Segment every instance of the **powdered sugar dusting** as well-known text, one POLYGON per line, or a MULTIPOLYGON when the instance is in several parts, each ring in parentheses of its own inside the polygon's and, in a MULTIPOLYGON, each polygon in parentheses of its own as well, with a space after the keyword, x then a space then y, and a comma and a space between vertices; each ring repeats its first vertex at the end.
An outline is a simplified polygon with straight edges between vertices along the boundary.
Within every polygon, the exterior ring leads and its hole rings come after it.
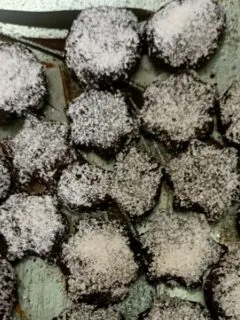
POLYGON ((31 116, 25 121, 23 129, 9 142, 13 153, 13 164, 17 172, 20 184, 24 184, 28 183, 33 179, 38 179, 44 182, 51 182, 60 166, 68 162, 69 158, 69 152, 67 144, 68 127, 64 124, 51 122, 41 119, 41 121, 31 116))
POLYGON ((61 215, 58 214, 57 209, 53 200, 50 196, 29 196, 22 194, 14 194, 0 207, 0 231, 7 243, 8 247, 8 257, 11 261, 17 258, 22 258, 27 253, 34 253, 42 256, 46 256, 50 254, 57 238, 63 234, 65 230, 62 220, 61 215))
POLYGON ((112 196, 123 210, 127 212, 131 217, 140 216, 154 207, 156 203, 159 188, 162 176, 161 169, 158 164, 151 159, 145 152, 139 150, 135 147, 131 147, 118 154, 113 175, 111 192, 112 196))
POLYGON ((239 319, 240 315, 240 306, 239 302, 240 294, 240 268, 239 270, 240 262, 240 255, 238 250, 225 255, 218 265, 213 269, 210 275, 209 281, 211 281, 210 285, 212 290, 211 299, 218 304, 219 319, 230 319, 235 320, 239 319))
POLYGON ((199 304, 196 304, 191 302, 178 299, 170 299, 166 299, 155 302, 150 312, 144 319, 147 320, 170 320, 170 319, 174 320, 178 319, 179 320, 211 320, 210 316, 206 310, 199 304))
POLYGON ((183 215, 178 213, 171 214, 166 212, 162 212, 161 217, 148 222, 148 227, 147 232, 140 234, 140 239, 148 254, 152 257, 148 267, 149 277, 157 279, 169 276, 176 280, 177 278, 182 280, 189 286, 200 282, 203 274, 210 265, 214 264, 219 260, 222 249, 210 236, 210 227, 204 217, 195 213, 188 213, 183 215))
POLYGON ((44 68, 34 55, 26 48, 23 45, 0 43, 0 59, 1 63, 0 68, 0 110, 5 110, 3 111, 16 114, 19 116, 26 113, 30 109, 39 108, 46 93, 44 74, 44 68))
POLYGON ((123 234, 123 230, 121 226, 110 222, 100 224, 97 219, 92 218, 88 220, 82 220, 79 225, 77 233, 69 239, 68 243, 63 246, 63 257, 66 264, 70 271, 70 276, 68 280, 69 290, 71 296, 74 301, 79 299, 83 296, 100 293, 110 295, 110 300, 113 301, 124 298, 128 291, 128 284, 135 278, 138 267, 134 260, 134 256, 130 249, 128 240, 123 234))
POLYGON ((137 19, 133 13, 125 9, 106 7, 100 7, 83 10, 73 24, 68 38, 66 43, 67 63, 69 68, 73 69, 80 80, 86 84, 93 82, 98 82, 102 80, 112 81, 116 81, 122 78, 127 79, 131 68, 135 66, 139 56, 138 50, 140 43, 139 36, 137 32, 137 19))
POLYGON ((115 307, 101 308, 97 309, 92 306, 84 304, 82 304, 78 307, 74 309, 70 309, 66 311, 54 320, 104 320, 102 319, 109 320, 120 320, 122 319, 120 315, 114 308, 115 307))
POLYGON ((200 59, 208 57, 217 47, 219 37, 224 26, 224 16, 216 0, 182 0, 184 1, 173 0, 157 12, 150 21, 148 27, 148 38, 151 46, 150 49, 155 56, 174 67, 179 67, 185 65, 195 66, 200 59))
POLYGON ((200 81, 195 74, 183 74, 179 75, 174 75, 170 77, 165 81, 155 80, 146 90, 144 96, 145 102, 144 107, 141 111, 140 115, 143 125, 148 131, 157 136, 159 140, 165 143, 168 147, 173 148, 179 147, 184 143, 195 137, 200 137, 206 135, 213 121, 210 116, 210 112, 213 109, 215 97, 215 93, 212 87, 200 81))
POLYGON ((175 200, 180 207, 188 208, 196 205, 200 206, 210 220, 215 220, 221 217, 230 205, 237 188, 239 187, 239 176, 237 172, 238 158, 237 151, 232 148, 227 148, 223 149, 207 145, 196 140, 191 142, 191 143, 187 151, 171 161, 169 164, 171 178, 174 184, 175 194, 175 200))
POLYGON ((60 180, 58 184, 58 195, 61 201, 66 207, 71 209, 84 208, 90 208, 94 205, 102 203, 105 199, 108 191, 109 185, 109 178, 108 173, 104 171, 104 170, 92 165, 86 164, 81 165, 77 163, 75 163, 64 170, 61 176, 60 180))
POLYGON ((227 128, 226 132, 226 136, 228 140, 233 142, 237 144, 240 144, 240 83, 236 82, 235 82, 228 91, 226 95, 221 99, 220 104, 220 112, 221 118, 223 125, 227 128))
POLYGON ((9 190, 10 189, 11 179, 10 173, 4 162, 2 158, 0 156, 0 200, 4 199, 6 197, 9 190))
POLYGON ((113 148, 113 149, 117 148, 122 139, 132 132, 134 128, 133 121, 128 112, 128 108, 124 96, 118 92, 114 94, 104 91, 91 90, 82 94, 71 103, 68 110, 68 114, 71 120, 71 135, 72 139, 75 144, 105 150, 113 148))
POLYGON ((15 298, 15 293, 16 279, 14 271, 12 267, 7 260, 1 258, 0 263, 0 318, 3 320, 9 320, 11 316, 13 306, 15 302, 16 296, 15 298))

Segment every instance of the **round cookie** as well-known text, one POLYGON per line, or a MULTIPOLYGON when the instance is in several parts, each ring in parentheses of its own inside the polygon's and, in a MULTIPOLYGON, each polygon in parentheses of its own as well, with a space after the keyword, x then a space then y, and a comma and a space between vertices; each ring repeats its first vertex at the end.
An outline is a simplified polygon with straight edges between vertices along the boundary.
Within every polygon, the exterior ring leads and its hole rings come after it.
POLYGON ((159 194, 162 177, 161 167, 152 159, 151 159, 147 153, 135 147, 131 147, 124 150, 120 153, 117 156, 111 183, 111 195, 112 197, 123 211, 129 214, 132 218, 141 216, 152 209, 156 204, 159 194))
POLYGON ((77 146, 83 147, 91 149, 92 148, 105 154, 108 152, 113 152, 119 149, 128 136, 133 133, 134 127, 133 120, 128 111, 128 106, 125 97, 119 92, 113 94, 107 91, 98 91, 92 89, 82 94, 71 103, 68 110, 68 115, 70 119, 71 135, 72 142, 77 146))
POLYGON ((67 310, 57 317, 56 317, 52 320, 106 320, 122 320, 120 313, 116 311, 113 307, 103 308, 97 309, 92 306, 84 304, 80 304, 77 308, 71 308, 67 310))
POLYGON ((58 210, 52 197, 48 196, 29 196, 25 194, 13 194, 0 208, 0 233, 4 240, 7 246, 7 258, 10 260, 20 259, 27 254, 35 254, 44 257, 50 257, 54 252, 55 248, 59 243, 65 234, 66 228, 64 221, 58 210))
POLYGON ((220 115, 222 124, 225 130, 225 136, 229 142, 230 142, 238 146, 240 145, 240 83, 236 82, 230 87, 230 88, 220 101, 220 115))
POLYGON ((9 141, 13 165, 18 179, 18 183, 23 186, 29 185, 37 182, 45 184, 48 184, 52 182, 61 168, 65 166, 69 161, 70 153, 69 149, 67 145, 68 129, 67 125, 54 122, 50 122, 43 119, 39 120, 36 118, 31 116, 26 119, 23 128, 16 136, 9 141))
POLYGON ((140 38, 138 32, 138 22, 136 16, 130 11, 122 8, 103 7, 83 9, 73 24, 66 42, 66 61, 69 68, 73 70, 78 78, 83 84, 88 86, 99 85, 108 85, 122 80, 126 80, 135 68, 140 58, 140 38))
POLYGON ((12 309, 16 300, 16 277, 14 271, 14 270, 7 260, 0 258, 0 316, 1 320, 10 320, 11 318, 12 309))
POLYGON ((173 0, 167 2, 161 9, 154 14, 148 23, 147 32, 147 38, 149 49, 149 54, 156 60, 167 64, 174 68, 185 67, 197 67, 203 60, 207 60, 217 49, 220 37, 225 27, 225 17, 216 0, 173 0))
POLYGON ((166 298, 162 300, 156 301, 147 316, 143 317, 144 320, 182 320, 211 320, 210 316, 207 310, 205 309, 199 304, 192 302, 175 298, 166 298))
POLYGON ((155 80, 146 90, 144 94, 144 106, 140 113, 140 117, 143 128, 150 133, 155 136, 170 150, 182 149, 191 139, 198 138, 204 138, 213 130, 213 120, 210 116, 213 110, 216 96, 215 92, 211 86, 200 81, 196 74, 192 73, 185 73, 177 75, 173 75, 163 82, 159 79, 155 80))
POLYGON ((109 174, 104 170, 100 168, 90 164, 85 163, 85 164, 74 163, 69 166, 63 171, 59 181, 57 190, 59 199, 62 205, 66 208, 70 210, 84 210, 91 209, 102 205, 106 202, 109 186, 109 174))
POLYGON ((169 164, 170 174, 174 187, 174 204, 176 208, 192 209, 205 213, 209 221, 217 221, 229 208, 239 186, 238 161, 238 157, 237 150, 230 148, 219 148, 214 145, 208 145, 194 139, 190 144, 186 152, 171 160, 169 164))
POLYGON ((106 221, 93 217, 89 219, 84 219, 80 221, 77 232, 69 239, 67 243, 63 245, 63 263, 69 271, 68 282, 68 290, 70 298, 75 302, 84 301, 93 304, 104 305, 122 300, 128 292, 128 285, 137 277, 138 267, 134 259, 134 255, 130 248, 129 239, 122 225, 116 221, 106 221))
POLYGON ((31 51, 29 51, 27 47, 14 43, 0 43, 0 61, 2 62, 0 66, 0 123, 4 123, 12 118, 16 116, 19 117, 25 115, 30 112, 36 111, 43 106, 43 101, 47 93, 45 79, 45 72, 42 65, 31 51))
POLYGON ((218 261, 224 249, 211 238, 211 229, 204 216, 196 213, 187 213, 183 214, 177 213, 171 213, 163 211, 158 219, 152 219, 142 226, 139 230, 139 238, 146 257, 148 273, 148 277, 152 280, 172 280, 180 282, 189 287, 197 286, 201 283, 203 275, 209 267, 218 261))
POLYGON ((205 282, 205 288, 204 286, 205 295, 205 299, 208 306, 211 312, 215 319, 219 319, 238 320, 240 317, 240 306, 239 302, 240 284, 240 254, 238 249, 224 255, 220 262, 213 268, 205 282))
POLYGON ((0 154, 0 202, 6 198, 8 194, 11 184, 11 175, 9 170, 7 166, 6 165, 5 159, 0 154))

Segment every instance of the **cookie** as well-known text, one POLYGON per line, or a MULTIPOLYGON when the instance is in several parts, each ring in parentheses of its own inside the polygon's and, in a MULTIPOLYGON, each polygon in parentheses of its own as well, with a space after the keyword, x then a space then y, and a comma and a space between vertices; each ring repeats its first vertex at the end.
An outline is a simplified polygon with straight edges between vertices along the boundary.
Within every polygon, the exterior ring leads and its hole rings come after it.
POLYGON ((6 166, 6 161, 4 157, 2 156, 0 156, 0 202, 6 198, 10 189, 11 183, 11 176, 10 171, 7 165, 6 166))

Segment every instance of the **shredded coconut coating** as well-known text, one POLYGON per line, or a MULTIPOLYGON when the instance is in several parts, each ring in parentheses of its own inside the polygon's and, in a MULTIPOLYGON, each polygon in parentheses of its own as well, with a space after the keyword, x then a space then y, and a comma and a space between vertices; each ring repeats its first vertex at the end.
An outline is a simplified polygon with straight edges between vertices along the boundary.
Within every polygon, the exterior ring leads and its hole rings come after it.
POLYGON ((130 147, 129 149, 126 149, 117 155, 112 181, 111 194, 122 210, 128 213, 132 217, 138 217, 151 210, 156 204, 161 182, 162 175, 160 166, 149 157, 148 154, 134 147, 130 147))
POLYGON ((188 150, 184 153, 170 161, 169 166, 171 178, 174 185, 175 206, 183 208, 197 208, 203 211, 211 222, 212 221, 218 220, 227 210, 231 205, 231 202, 239 186, 239 177, 237 168, 238 164, 238 159, 237 150, 230 148, 219 148, 205 144, 194 139, 189 146, 188 150))
POLYGON ((3 158, 0 157, 0 201, 4 199, 7 195, 9 191, 11 183, 11 178, 9 170, 6 166, 3 158))
POLYGON ((140 115, 143 126, 147 131, 154 135, 169 148, 174 150, 179 149, 183 146, 190 140, 197 137, 205 137, 213 127, 213 121, 210 114, 213 109, 215 100, 215 93, 212 87, 202 82, 194 74, 182 74, 170 76, 166 81, 155 80, 146 90, 144 96, 145 103, 140 115))
POLYGON ((217 48, 220 36, 225 26, 225 17, 216 0, 181 0, 183 1, 174 0, 169 2, 153 15, 152 19, 148 22, 147 37, 149 45, 149 54, 175 68, 187 66, 194 67, 202 60, 206 59, 214 53, 217 48))
POLYGON ((211 230, 209 225, 203 215, 193 213, 183 214, 162 212, 161 218, 151 220, 147 225, 147 231, 140 233, 140 240, 144 249, 146 250, 147 255, 151 257, 148 266, 148 273, 150 278, 154 279, 169 278, 175 280, 179 280, 188 286, 199 285, 202 280, 202 276, 207 269, 218 261, 222 252, 222 248, 212 239, 210 234, 211 230))
POLYGON ((96 303, 100 302, 99 296, 102 299, 106 298, 107 303, 115 302, 124 298, 128 292, 128 284, 136 278, 138 267, 134 259, 134 255, 129 246, 129 240, 124 234, 123 228, 119 223, 107 222, 102 222, 96 218, 90 218, 92 219, 80 221, 77 233, 70 238, 68 242, 63 247, 63 259, 70 273, 68 280, 68 288, 70 297, 74 301, 86 300, 89 296, 92 304, 93 302, 91 297, 96 297, 96 303))
POLYGON ((31 116, 26 119, 23 129, 10 141, 10 145, 12 152, 14 168, 17 172, 19 183, 23 185, 30 183, 33 180, 40 180, 41 182, 48 183, 53 180, 60 167, 61 167, 69 161, 70 153, 67 144, 68 129, 67 125, 55 122, 51 122, 41 119, 41 121, 36 118, 31 116))
POLYGON ((165 298, 164 300, 160 300, 155 302, 152 308, 149 313, 144 319, 145 320, 201 320, 211 320, 210 316, 207 310, 205 309, 199 304, 188 301, 175 298, 165 298))
POLYGON ((226 129, 226 131, 225 135, 228 140, 238 145, 240 144, 240 83, 236 82, 235 82, 221 100, 220 103, 220 112, 221 120, 223 125, 226 129))
POLYGON ((109 174, 104 170, 100 168, 93 165, 87 164, 82 164, 74 163, 67 168, 63 171, 58 185, 58 196, 62 204, 68 209, 90 209, 94 206, 102 204, 106 199, 108 193, 109 185, 109 174))
POLYGON ((44 69, 42 65, 28 48, 18 44, 0 43, 0 88, 1 88, 0 95, 0 112, 2 111, 19 116, 25 115, 27 112, 38 109, 41 105, 46 94, 45 77, 44 69))
POLYGON ((97 309, 92 306, 84 304, 82 304, 75 308, 69 309, 64 312, 59 316, 53 319, 54 320, 122 320, 121 316, 120 316, 119 312, 116 311, 114 307, 102 308, 97 309))
POLYGON ((81 95, 72 102, 69 107, 68 112, 71 122, 70 124, 71 128, 71 137, 74 144, 89 148, 95 148, 101 150, 117 149, 124 138, 126 138, 134 129, 133 121, 129 114, 125 98, 122 94, 118 92, 113 94, 109 92, 105 91, 89 90, 81 95))
POLYGON ((140 45, 140 39, 138 33, 138 22, 136 16, 130 11, 122 8, 102 7, 85 9, 79 14, 78 18, 74 21, 69 35, 66 42, 66 59, 68 67, 73 70, 80 81, 86 85, 97 84, 104 82, 108 84, 117 81, 127 79, 133 68, 134 69, 140 57, 139 49, 140 45))
POLYGON ((16 298, 15 293, 16 295, 16 277, 14 271, 12 267, 7 260, 1 258, 0 261, 0 316, 1 320, 10 320, 11 318, 11 314, 16 298))
POLYGON ((240 320, 240 306, 239 302, 240 290, 240 255, 239 250, 235 250, 237 251, 232 251, 224 256, 221 260, 213 269, 207 279, 205 285, 205 292, 206 298, 214 315, 216 315, 218 320, 223 320, 227 319, 232 320, 240 320))
POLYGON ((8 259, 11 260, 18 259, 29 253, 36 254, 42 256, 49 256, 55 244, 63 235, 65 231, 65 225, 64 227, 62 216, 59 214, 52 197, 48 196, 28 196, 24 194, 14 194, 0 207, 0 232, 4 237, 8 247, 8 259))

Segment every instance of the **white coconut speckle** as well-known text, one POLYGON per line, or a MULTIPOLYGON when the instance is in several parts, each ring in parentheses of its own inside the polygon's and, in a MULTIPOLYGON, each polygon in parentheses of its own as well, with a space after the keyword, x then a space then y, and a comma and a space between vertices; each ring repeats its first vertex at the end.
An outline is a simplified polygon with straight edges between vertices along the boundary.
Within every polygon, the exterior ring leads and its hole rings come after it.
POLYGON ((218 261, 222 252, 221 246, 216 243, 210 236, 211 229, 204 216, 194 213, 187 213, 185 214, 162 212, 158 218, 148 222, 147 232, 140 234, 140 240, 147 253, 152 257, 148 265, 148 272, 150 277, 157 279, 170 277, 175 280, 180 279, 188 286, 199 284, 205 271, 212 265, 218 261))
POLYGON ((179 75, 174 75, 170 77, 165 81, 155 80, 146 90, 144 96, 144 107, 141 111, 140 116, 144 128, 151 133, 157 136, 158 139, 170 148, 175 149, 180 147, 191 139, 198 137, 206 136, 210 130, 213 121, 210 116, 210 112, 213 110, 215 98, 215 92, 211 86, 201 82, 195 74, 183 74, 179 75))
POLYGON ((53 320, 120 320, 122 319, 120 315, 113 307, 104 308, 97 309, 92 306, 84 304, 81 304, 80 306, 74 309, 70 309, 66 311, 58 317, 53 320))
POLYGON ((231 205, 231 201, 235 194, 237 188, 239 188, 239 176, 237 172, 238 159, 237 150, 230 148, 223 149, 208 145, 194 139, 189 146, 187 151, 171 161, 169 164, 171 178, 174 184, 174 190, 176 205, 185 208, 191 208, 197 206, 201 208, 207 216, 208 219, 213 221, 221 217, 231 205))
POLYGON ((48 196, 28 196, 24 194, 14 194, 0 207, 0 232, 5 239, 8 247, 8 259, 13 260, 17 258, 21 258, 28 253, 32 253, 43 256, 49 256, 58 237, 62 236, 65 230, 65 227, 61 216, 58 212, 52 197, 48 196))
POLYGON ((148 25, 147 34, 149 44, 150 54, 170 65, 173 67, 190 66, 196 66, 201 59, 206 58, 216 50, 219 38, 224 28, 224 15, 216 0, 181 0, 183 1, 174 0, 169 2, 164 6, 158 12, 154 14, 148 25))
POLYGON ((172 299, 167 299, 161 300, 155 302, 150 312, 144 319, 147 320, 204 320, 211 320, 210 316, 207 310, 203 308, 200 304, 193 303, 188 301, 181 300, 176 298, 172 299))
POLYGON ((221 100, 220 103, 220 111, 221 119, 222 123, 226 129, 226 138, 230 141, 237 144, 240 144, 240 83, 236 82, 235 82, 221 100))
POLYGON ((240 317, 240 306, 239 302, 240 292, 240 255, 239 251, 232 251, 224 256, 221 260, 219 264, 214 267, 206 281, 207 285, 211 287, 211 293, 207 291, 207 296, 213 303, 217 304, 217 308, 215 308, 214 312, 217 313, 219 320, 229 319, 230 320, 238 320, 240 317))
POLYGON ((0 95, 0 111, 2 111, 20 116, 32 110, 37 109, 42 105, 43 99, 46 93, 44 70, 43 66, 31 52, 24 46, 17 44, 12 44, 0 43, 0 88, 1 88, 0 95))
MULTIPOLYGON (((94 218, 80 221, 77 233, 70 238, 68 242, 63 247, 63 259, 70 272, 68 283, 69 294, 73 301, 78 301, 93 295, 101 295, 103 300, 105 296, 108 303, 117 301, 124 298, 128 291, 128 285, 136 276, 138 268, 134 258, 133 252, 130 250, 128 237, 124 236, 122 227, 118 223, 108 222, 100 222, 94 218)), ((99 297, 96 303, 100 302, 99 297)))
POLYGON ((16 299, 15 293, 16 279, 14 271, 11 265, 4 259, 0 259, 0 316, 1 320, 7 320, 11 319, 11 317, 12 309, 16 299))
POLYGON ((87 209, 91 208, 95 205, 103 203, 106 198, 109 187, 109 176, 107 172, 102 169, 92 165, 88 164, 81 164, 75 163, 64 170, 61 176, 60 180, 58 184, 58 195, 63 205, 70 209, 76 209, 83 208, 87 209))
POLYGON ((74 70, 78 78, 85 84, 97 83, 102 81, 107 82, 112 82, 128 78, 130 71, 136 64, 140 56, 139 53, 140 40, 137 30, 137 19, 133 13, 125 9, 108 7, 100 7, 83 10, 73 24, 66 43, 66 55, 68 67, 74 70))
POLYGON ((51 182, 61 166, 67 163, 69 160, 70 153, 67 144, 68 129, 67 125, 55 122, 51 122, 41 119, 41 121, 31 116, 25 121, 23 129, 10 141, 10 145, 13 155, 13 164, 16 170, 20 184, 24 185, 34 180, 39 180, 45 183, 51 182))
POLYGON ((0 200, 4 199, 7 195, 10 188, 11 182, 11 178, 9 170, 6 166, 3 159, 0 156, 0 200))
POLYGON ((161 181, 162 175, 160 166, 149 157, 148 154, 134 147, 129 148, 131 149, 127 149, 118 154, 117 157, 112 180, 111 194, 123 211, 127 212, 131 217, 135 217, 143 215, 146 212, 150 210, 156 205, 158 193, 161 181))
POLYGON ((117 149, 122 140, 133 131, 134 128, 133 121, 128 112, 128 108, 124 96, 118 92, 114 94, 104 91, 91 90, 82 94, 71 103, 68 110, 68 114, 71 120, 71 137, 74 143, 81 146, 94 148, 102 150, 117 149))

